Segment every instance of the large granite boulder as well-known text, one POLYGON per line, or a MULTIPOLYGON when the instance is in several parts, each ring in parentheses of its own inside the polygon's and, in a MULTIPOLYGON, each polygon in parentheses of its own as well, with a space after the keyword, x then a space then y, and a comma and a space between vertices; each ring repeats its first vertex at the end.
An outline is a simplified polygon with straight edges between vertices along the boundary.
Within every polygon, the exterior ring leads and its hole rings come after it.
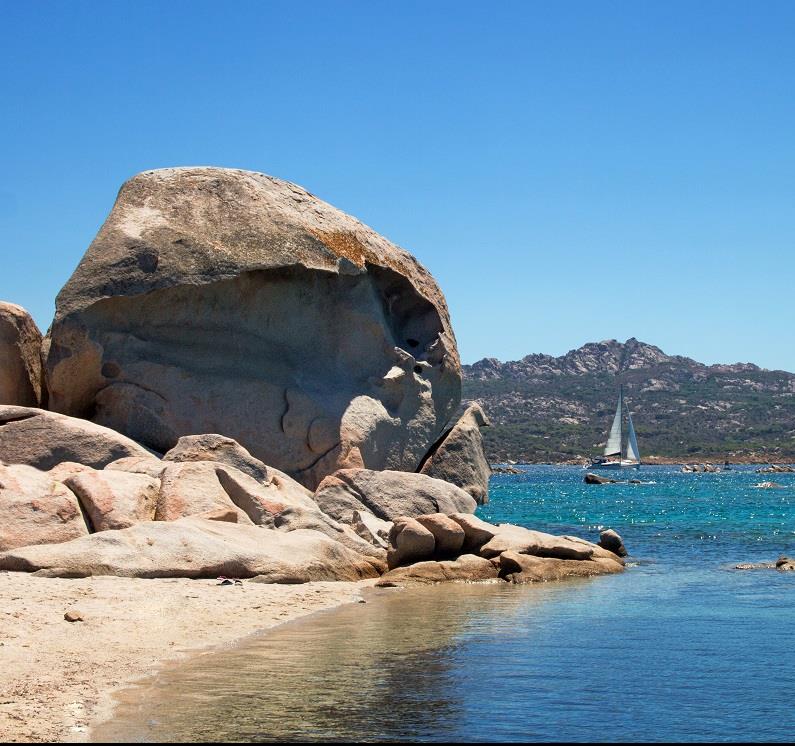
POLYGON ((289 583, 342 580, 347 581, 378 577, 380 571, 369 560, 316 531, 298 530, 287 533, 256 527, 189 517, 178 521, 141 523, 125 530, 100 532, 67 543, 28 547, 0 553, 0 570, 35 572, 52 577, 82 577, 101 575, 147 578, 177 577, 196 578, 213 578, 221 575, 244 578, 258 577, 262 582, 289 583))
POLYGON ((26 465, 7 465, 0 463, 0 552, 28 545, 65 542, 87 535, 88 529, 82 515, 77 498, 67 487, 56 481, 47 473, 26 465))
POLYGON ((42 384, 41 356, 42 336, 36 324, 26 310, 19 306, 11 303, 0 301, 0 404, 37 407, 41 404, 42 384))
POLYGON ((481 428, 490 424, 479 404, 475 403, 468 407, 456 424, 446 432, 426 457, 419 471, 423 474, 453 483, 465 490, 480 504, 488 503, 488 487, 491 468, 485 455, 481 428))
POLYGON ((174 168, 141 173, 123 185, 111 213, 57 299, 56 314, 45 349, 50 409, 109 426, 162 453, 174 447, 181 435, 220 433, 236 440, 256 458, 287 473, 313 489, 323 477, 343 467, 415 471, 460 402, 461 367, 445 301, 433 278, 413 257, 366 226, 295 185, 262 174, 220 168, 174 168))
POLYGON ((474 499, 462 489, 450 483, 420 474, 392 471, 376 471, 361 469, 345 469, 325 478, 315 493, 314 500, 322 510, 336 519, 345 523, 352 523, 354 511, 367 511, 384 520, 391 521, 403 516, 413 517, 434 513, 474 513, 477 505, 474 499))
POLYGON ((114 431, 88 421, 34 408, 11 406, 0 406, 0 461, 11 464, 26 464, 45 471, 66 460, 100 469, 109 463, 126 456, 152 457, 150 453, 136 442, 114 431))

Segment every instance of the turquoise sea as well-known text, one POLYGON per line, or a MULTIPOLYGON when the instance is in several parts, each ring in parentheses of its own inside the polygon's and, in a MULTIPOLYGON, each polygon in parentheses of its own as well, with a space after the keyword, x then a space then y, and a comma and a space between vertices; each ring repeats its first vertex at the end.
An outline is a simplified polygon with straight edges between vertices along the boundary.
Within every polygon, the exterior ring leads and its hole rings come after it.
POLYGON ((638 475, 645 483, 584 486, 582 468, 537 466, 518 476, 498 475, 492 479, 490 504, 478 510, 482 518, 597 539, 600 526, 617 529, 631 554, 628 570, 621 575, 531 586, 455 585, 375 592, 365 604, 353 604, 277 628, 234 649, 201 656, 173 666, 124 695, 113 721, 95 729, 95 740, 554 741, 795 741, 795 573, 732 570, 738 562, 772 561, 782 554, 795 555, 795 474, 760 475, 748 468, 714 474, 683 474, 675 467, 644 467, 638 475), (752 486, 769 479, 785 488, 767 491, 752 486))

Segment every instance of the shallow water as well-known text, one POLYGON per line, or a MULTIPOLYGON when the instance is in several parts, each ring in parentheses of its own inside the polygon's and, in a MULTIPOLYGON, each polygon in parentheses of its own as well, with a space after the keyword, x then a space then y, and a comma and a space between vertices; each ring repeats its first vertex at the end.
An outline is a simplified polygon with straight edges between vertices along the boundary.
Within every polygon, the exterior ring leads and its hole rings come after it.
POLYGON ((710 474, 682 474, 673 468, 647 467, 639 475, 652 484, 585 486, 581 468, 534 467, 522 476, 495 476, 491 503, 478 511, 484 518, 595 538, 600 525, 618 529, 633 557, 629 570, 621 575, 533 586, 453 585, 376 592, 369 600, 277 628, 234 649, 197 657, 166 669, 158 678, 126 692, 113 721, 94 730, 94 740, 213 740, 520 741, 537 740, 610 741, 791 741, 795 735, 795 711, 790 696, 795 679, 795 653, 791 641, 795 609, 795 574, 730 570, 736 562, 772 560, 784 553, 795 554, 795 475, 759 475, 747 470, 710 474), (754 490, 753 484, 771 478, 787 487, 781 490, 754 490))

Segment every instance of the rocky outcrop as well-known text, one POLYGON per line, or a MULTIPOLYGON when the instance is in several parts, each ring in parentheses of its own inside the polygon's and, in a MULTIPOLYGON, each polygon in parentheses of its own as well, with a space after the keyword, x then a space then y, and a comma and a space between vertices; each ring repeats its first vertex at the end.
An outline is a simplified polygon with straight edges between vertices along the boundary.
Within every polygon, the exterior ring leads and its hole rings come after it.
POLYGON ((556 581, 576 577, 588 577, 598 575, 617 573, 623 571, 623 564, 613 559, 603 557, 582 560, 564 559, 534 556, 513 551, 505 551, 499 557, 499 576, 509 582, 516 584, 556 581))
POLYGON ((0 462, 0 551, 12 550, 22 546, 65 542, 89 534, 75 495, 66 487, 53 479, 50 475, 26 465, 5 465, 0 462))
POLYGON ((243 578, 256 578, 262 582, 277 583, 342 580, 349 581, 378 577, 379 572, 368 559, 315 531, 299 530, 285 533, 253 526, 213 521, 193 517, 171 522, 151 522, 139 524, 125 530, 101 532, 65 543, 25 547, 0 553, 0 570, 35 572, 52 577, 81 577, 100 575, 147 578, 179 577, 196 578, 213 578, 221 575, 243 578))
POLYGON ((496 557, 507 551, 513 551, 521 554, 552 558, 578 560, 586 560, 596 556, 601 556, 606 551, 594 544, 572 537, 561 537, 509 524, 498 525, 496 534, 479 550, 479 555, 489 558, 496 557))
POLYGON ((608 478, 595 474, 591 473, 587 473, 584 478, 584 482, 587 484, 599 484, 597 485, 605 484, 616 483, 616 480, 608 478))
POLYGON ((474 513, 477 506, 475 500, 460 488, 447 482, 420 474, 391 471, 375 471, 360 469, 339 470, 322 481, 314 495, 314 500, 322 510, 336 519, 345 523, 352 523, 354 511, 367 511, 384 520, 391 521, 403 516, 413 517, 433 513, 474 513))
POLYGON ((795 472, 795 468, 791 466, 782 464, 774 464, 769 466, 757 469, 756 472, 759 473, 791 473, 795 472))
POLYGON ((124 184, 109 216, 56 301, 56 315, 45 348, 50 407, 58 412, 90 418, 163 453, 174 447, 181 435, 219 432, 236 440, 256 458, 285 472, 312 488, 336 469, 353 467, 415 471, 460 402, 461 368, 444 298, 430 274, 411 256, 353 218, 328 205, 294 184, 256 173, 218 168, 180 168, 143 172, 124 184))
POLYGON ((100 471, 90 469, 81 471, 66 478, 63 482, 77 497, 87 517, 88 524, 92 531, 118 530, 128 528, 141 522, 154 520, 160 486, 160 482, 152 477, 142 474, 106 470, 100 471))
POLYGON ((34 407, 40 406, 42 393, 42 377, 41 354, 42 336, 36 324, 26 310, 19 306, 11 303, 0 301, 0 404, 34 407))
POLYGON ((136 442, 114 431, 88 421, 34 408, 11 406, 0 406, 0 460, 10 464, 25 464, 43 470, 47 470, 64 461, 75 462, 95 468, 100 468, 117 459, 128 456, 151 457, 150 453, 136 442))
POLYGON ((461 487, 473 497, 479 505, 488 503, 488 487, 491 469, 484 452, 483 441, 480 429, 490 424, 479 404, 475 403, 470 405, 458 421, 440 440, 426 457, 419 471, 428 476, 444 480, 461 487))
POLYGON ((441 561, 423 561, 404 567, 397 567, 385 573, 376 585, 386 587, 406 583, 472 582, 494 581, 498 579, 498 567, 490 561, 475 555, 462 555, 455 560, 441 561))

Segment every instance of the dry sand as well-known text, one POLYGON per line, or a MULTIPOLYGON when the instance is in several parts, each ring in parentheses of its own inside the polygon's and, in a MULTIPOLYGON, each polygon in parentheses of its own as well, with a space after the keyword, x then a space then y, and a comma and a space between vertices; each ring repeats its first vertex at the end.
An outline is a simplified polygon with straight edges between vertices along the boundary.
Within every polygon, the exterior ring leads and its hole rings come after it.
POLYGON ((0 741, 84 741, 88 736, 90 724, 110 715, 113 690, 143 676, 156 672, 159 664, 203 648, 228 645, 248 635, 304 615, 359 599, 361 591, 375 581, 355 583, 314 583, 292 586, 259 584, 244 580, 243 586, 219 586, 215 580, 162 579, 148 580, 108 577, 77 579, 36 578, 24 573, 0 573, 0 741), (85 620, 69 623, 63 616, 69 610, 78 610, 85 620))

